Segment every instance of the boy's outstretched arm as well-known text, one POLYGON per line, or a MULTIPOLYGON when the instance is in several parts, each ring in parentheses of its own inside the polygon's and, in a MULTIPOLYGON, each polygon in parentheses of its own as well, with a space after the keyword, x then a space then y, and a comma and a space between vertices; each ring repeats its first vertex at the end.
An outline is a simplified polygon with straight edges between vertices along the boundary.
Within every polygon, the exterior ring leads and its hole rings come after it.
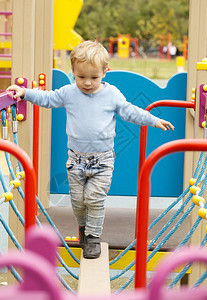
POLYGON ((15 92, 14 99, 18 99, 16 98, 21 97, 23 98, 25 95, 25 89, 22 88, 17 85, 13 85, 9 86, 6 90, 7 91, 13 91, 15 92))
POLYGON ((174 126, 169 122, 162 119, 158 119, 155 125, 156 128, 160 128, 165 131, 168 130, 174 130, 174 126))

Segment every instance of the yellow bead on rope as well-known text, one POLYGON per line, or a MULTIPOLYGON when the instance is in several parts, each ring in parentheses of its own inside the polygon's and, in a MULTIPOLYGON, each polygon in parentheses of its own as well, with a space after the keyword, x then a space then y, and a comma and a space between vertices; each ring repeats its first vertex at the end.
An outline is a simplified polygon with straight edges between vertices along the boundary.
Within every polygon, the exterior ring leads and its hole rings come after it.
POLYGON ((205 128, 206 126, 206 121, 203 121, 202 123, 202 127, 205 128))
POLYGON ((23 171, 19 172, 16 173, 16 178, 20 176, 20 180, 25 178, 25 172, 23 171))
POLYGON ((0 198, 3 199, 1 198, 5 197, 5 201, 3 202, 7 202, 13 199, 13 194, 10 192, 6 192, 2 194, 0 198))
POLYGON ((18 114, 17 116, 17 120, 20 121, 22 121, 24 118, 23 114, 18 114))
POLYGON ((192 186, 195 184, 196 180, 195 178, 190 178, 189 180, 189 184, 192 186))
POLYGON ((197 192, 200 192, 200 188, 196 186, 195 187, 194 185, 190 187, 190 192, 195 195, 196 195, 197 192))
POLYGON ((203 197, 196 195, 194 195, 192 199, 192 200, 194 203, 195 204, 199 206, 200 205, 199 202, 203 202, 201 203, 205 204, 205 199, 203 197))
POLYGON ((19 187, 21 184, 20 180, 19 179, 15 179, 15 180, 10 181, 9 186, 14 185, 13 189, 14 187, 14 189, 19 187))
POLYGON ((198 211, 198 215, 203 219, 207 219, 207 209, 203 208, 200 208, 198 211))

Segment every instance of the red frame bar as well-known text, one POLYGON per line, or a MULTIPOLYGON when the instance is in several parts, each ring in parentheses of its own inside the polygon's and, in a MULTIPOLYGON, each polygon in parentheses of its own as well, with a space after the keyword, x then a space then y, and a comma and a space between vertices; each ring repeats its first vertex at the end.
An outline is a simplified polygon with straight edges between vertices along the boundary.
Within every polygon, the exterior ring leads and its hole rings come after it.
POLYGON ((36 176, 36 194, 38 197, 38 178, 39 160, 39 106, 35 105, 33 105, 33 163, 36 176))
POLYGON ((135 288, 140 288, 146 287, 146 276, 147 254, 147 245, 148 231, 149 209, 150 183, 150 176, 153 168, 156 163, 163 157, 167 155, 175 152, 192 151, 207 151, 207 140, 201 139, 184 139, 170 142, 160 146, 156 149, 150 154, 142 167, 138 182, 137 206, 136 229, 137 234, 136 249, 136 258, 135 281, 135 288))
POLYGON ((21 163, 25 172, 25 200, 24 198, 25 206, 25 233, 32 226, 36 224, 35 210, 36 206, 35 188, 35 173, 32 162, 26 152, 21 148, 12 142, 0 139, 0 150, 8 152, 16 157, 21 163))
MULTIPOLYGON (((195 110, 195 101, 190 101, 172 100, 160 100, 150 104, 145 110, 148 111, 152 111, 150 110, 156 107, 166 107, 164 106, 171 107, 192 108, 195 110)), ((139 151, 140 149, 139 160, 139 174, 146 158, 146 154, 147 138, 147 126, 141 126, 140 133, 140 144, 139 151)))

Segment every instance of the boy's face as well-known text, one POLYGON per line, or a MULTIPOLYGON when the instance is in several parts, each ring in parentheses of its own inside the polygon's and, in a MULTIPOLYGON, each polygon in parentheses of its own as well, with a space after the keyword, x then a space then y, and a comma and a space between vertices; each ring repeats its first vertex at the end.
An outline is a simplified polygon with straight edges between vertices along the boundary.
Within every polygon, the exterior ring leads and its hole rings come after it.
POLYGON ((103 72, 103 68, 95 66, 89 63, 83 62, 76 62, 74 66, 73 70, 72 70, 77 86, 83 93, 88 94, 93 94, 97 92, 102 89, 103 85, 101 85, 101 81, 103 77, 105 77, 106 72, 103 72))

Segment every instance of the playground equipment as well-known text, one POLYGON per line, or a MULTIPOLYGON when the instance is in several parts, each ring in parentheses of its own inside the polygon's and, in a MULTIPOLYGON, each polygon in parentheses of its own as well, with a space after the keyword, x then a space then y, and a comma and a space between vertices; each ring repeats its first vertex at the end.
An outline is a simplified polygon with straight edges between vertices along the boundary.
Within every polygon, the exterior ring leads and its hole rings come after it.
MULTIPOLYGON (((35 299, 48 299, 48 295, 50 299, 59 300, 68 299, 72 296, 61 290, 57 284, 54 268, 55 256, 55 248, 57 244, 57 238, 49 228, 44 228, 44 231, 34 227, 28 231, 26 238, 26 250, 22 253, 9 253, 9 255, 0 258, 0 266, 8 266, 13 265, 22 268, 24 271, 24 280, 19 287, 10 287, 6 288, 1 291, 0 298, 5 300, 14 298, 18 300, 26 298, 35 299), (48 251, 50 255, 48 257, 48 251)), ((179 291, 175 291, 165 290, 162 286, 167 275, 178 266, 187 262, 202 262, 207 263, 207 256, 204 250, 197 248, 185 249, 169 258, 162 263, 154 277, 151 285, 149 291, 141 289, 136 291, 133 293, 125 293, 124 295, 112 296, 108 299, 119 299, 158 300, 162 297, 162 299, 169 300, 176 298, 179 299, 193 299, 205 299, 207 293, 206 288, 192 290, 184 288, 179 291)), ((103 296, 97 297, 93 299, 103 299, 103 296)))
POLYGON ((83 4, 83 0, 66 0, 62 1, 54 0, 54 15, 53 38, 54 60, 54 68, 58 68, 66 71, 66 51, 72 51, 72 49, 83 41, 83 39, 78 33, 73 30, 74 27, 81 10, 83 4))
POLYGON ((11 40, 12 36, 11 27, 12 29, 12 15, 11 2, 7 1, 1 1, 0 4, 0 89, 3 90, 11 83, 11 60, 12 54, 11 52, 12 44, 11 40))
POLYGON ((54 3, 54 27, 53 46, 53 50, 58 50, 63 49, 72 51, 71 50, 80 43, 82 42, 82 37, 77 33, 73 30, 74 27, 80 12, 83 4, 83 0, 67 0, 61 1, 55 0, 54 3))
MULTIPOLYGON (((169 32, 166 36, 162 36, 160 40, 160 58, 164 58, 166 55, 166 57, 169 61, 171 58, 171 54, 170 47, 174 47, 176 46, 172 44, 171 39, 171 35, 169 32)), ((177 51, 178 51, 180 56, 181 54, 184 58, 184 60, 187 60, 188 56, 188 38, 186 35, 184 38, 183 44, 176 44, 177 50, 174 54, 173 56, 177 55, 177 51)))
POLYGON ((109 40, 109 53, 111 57, 114 55, 114 46, 116 45, 118 56, 120 58, 128 58, 132 53, 133 52, 135 57, 138 57, 138 38, 131 38, 130 34, 124 35, 119 34, 117 38, 115 37, 110 37, 109 40))
MULTIPOLYGON (((20 68, 15 70, 19 77, 19 73, 24 74, 26 73, 30 75, 25 77, 30 79, 28 79, 29 85, 30 85, 33 78, 37 78, 37 76, 35 77, 30 74, 34 74, 34 66, 36 71, 40 66, 43 61, 48 63, 48 53, 50 53, 49 49, 47 47, 48 42, 45 46, 48 51, 45 53, 45 49, 43 44, 39 45, 40 49, 40 50, 35 48, 35 52, 37 56, 38 51, 40 51, 39 53, 38 60, 35 60, 38 62, 38 66, 34 65, 34 61, 32 57, 34 49, 34 42, 32 45, 29 41, 28 36, 32 39, 34 38, 34 32, 36 32, 37 36, 42 37, 46 40, 47 35, 43 35, 42 32, 47 32, 41 29, 44 28, 44 22, 41 23, 42 17, 46 15, 48 17, 50 11, 51 5, 51 1, 47 2, 47 11, 44 11, 45 3, 45 1, 38 2, 38 12, 42 11, 42 13, 41 17, 38 13, 38 21, 40 21, 41 26, 39 28, 37 25, 35 21, 34 23, 34 10, 31 8, 34 8, 34 1, 31 6, 30 3, 28 5, 28 1, 18 0, 18 2, 14 1, 15 6, 14 7, 16 10, 17 14, 18 15, 14 14, 15 29, 20 29, 17 35, 13 35, 14 41, 14 47, 16 42, 21 44, 21 49, 25 50, 23 54, 24 60, 21 61, 22 57, 22 52, 21 54, 19 50, 19 57, 15 63, 16 64, 20 64, 19 61, 22 63, 26 61, 27 65, 25 67, 24 65, 25 71, 26 72, 22 72, 23 66, 19 65, 20 68), (28 31, 26 35, 21 29, 25 26, 27 26, 28 31), (24 47, 25 42, 27 45, 27 49, 24 48, 24 47), (19 18, 20 12, 22 17, 23 18, 19 18), (27 22, 28 23, 24 23, 23 20, 25 21, 26 18, 27 22), (36 31, 34 31, 34 24, 35 24, 36 31), (20 10, 18 10, 18 9, 20 5, 20 10), (43 57, 42 53, 43 55, 44 53, 45 57, 43 57), (20 26, 19 28, 19 23, 21 23, 20 26), (17 42, 17 38, 18 36, 18 40, 17 42)), ((28 147, 28 153, 32 152, 31 151, 31 144, 29 144, 30 140, 30 138, 29 140, 31 130, 29 130, 28 130, 27 126, 31 129, 32 125, 27 123, 28 119, 31 120, 31 108, 29 104, 27 105, 28 111, 28 116, 27 120, 23 123, 20 124, 19 141, 20 145, 23 145, 24 147, 28 147), (28 145, 26 145, 27 140, 28 141, 28 145)), ((40 164, 42 169, 46 170, 47 168, 47 163, 45 162, 48 157, 48 155, 47 146, 44 144, 43 150, 46 150, 46 154, 44 158, 40 164)), ((48 136, 48 134, 49 130, 45 135, 45 131, 46 125, 47 127, 49 123, 48 120, 47 116, 44 120, 44 125, 42 128, 40 125, 42 136, 43 134, 43 139, 48 136)), ((202 78, 203 71, 205 74, 205 70, 199 70, 198 79, 199 84, 202 83, 202 84, 206 82, 206 79, 202 78)), ((197 1, 198 8, 202 11, 203 15, 206 7, 206 4, 197 1), (204 8, 202 6, 202 10, 201 8, 201 4, 204 4, 204 8)), ((206 236, 202 232, 198 234, 195 236, 199 236, 199 240, 203 240, 201 239, 206 236)), ((196 115, 199 110, 198 104, 199 106, 199 101, 197 101, 196 106, 196 115)), ((44 207, 42 207, 42 204, 37 200, 39 205, 43 210, 46 215, 48 213, 44 211, 44 207)), ((51 74, 49 70, 47 74, 46 71, 47 79, 51 77, 51 74)), ((203 52, 199 54, 199 60, 195 61, 199 61, 206 55, 202 55, 202 57, 200 57, 203 52)), ((197 119, 197 115, 195 119, 196 128, 197 130, 198 124, 197 119)), ((199 89, 197 89, 197 93, 196 98, 199 99, 199 89)), ((44 175, 43 177, 42 184, 45 185, 45 181, 44 175)), ((45 65, 43 65, 43 67, 39 73, 41 73, 45 67, 45 65)), ((64 244, 64 239, 60 240, 66 247, 68 246, 64 244)), ((201 19, 198 16, 193 21, 201 19)), ((194 159, 195 164, 199 161, 195 159, 194 159)), ((191 169, 188 174, 192 174, 192 170, 191 169)), ((187 126, 187 128, 191 128, 192 130, 192 126, 187 126)), ((42 155, 43 151, 40 151, 40 155, 42 155)), ((195 80, 192 85, 195 86, 195 80)), ((80 259, 75 258, 77 262, 80 259)), ((15 230, 19 225, 15 226, 15 230)), ((48 27, 49 22, 46 22, 48 27)), ((41 175, 39 178, 43 175, 41 171, 41 175)), ((12 221, 15 219, 11 217, 12 221)), ((132 267, 131 266, 131 265, 127 267, 128 268, 132 267)), ((50 80, 48 80, 48 83, 50 83, 50 80)), ((179 200, 180 202, 181 200, 182 196, 179 200)), ((205 165, 205 163, 203 168, 204 170, 205 165)), ((192 123, 192 118, 191 120, 191 125, 192 123)), ((205 26, 202 28, 206 28, 205 26)), ((202 133, 203 135, 203 131, 202 129, 202 133)), ((198 10, 194 10, 197 11, 198 13, 198 10)), ((127 90, 127 87, 123 87, 126 88, 127 90)), ((188 99, 191 98, 190 96, 188 99)), ((50 87, 47 88, 50 89, 50 87)), ((201 18, 204 19, 206 18, 201 18)), ((200 46, 199 49, 201 48, 200 46)), ((192 159, 191 162, 192 164, 192 159)), ((197 219, 197 214, 196 217, 197 219)))

